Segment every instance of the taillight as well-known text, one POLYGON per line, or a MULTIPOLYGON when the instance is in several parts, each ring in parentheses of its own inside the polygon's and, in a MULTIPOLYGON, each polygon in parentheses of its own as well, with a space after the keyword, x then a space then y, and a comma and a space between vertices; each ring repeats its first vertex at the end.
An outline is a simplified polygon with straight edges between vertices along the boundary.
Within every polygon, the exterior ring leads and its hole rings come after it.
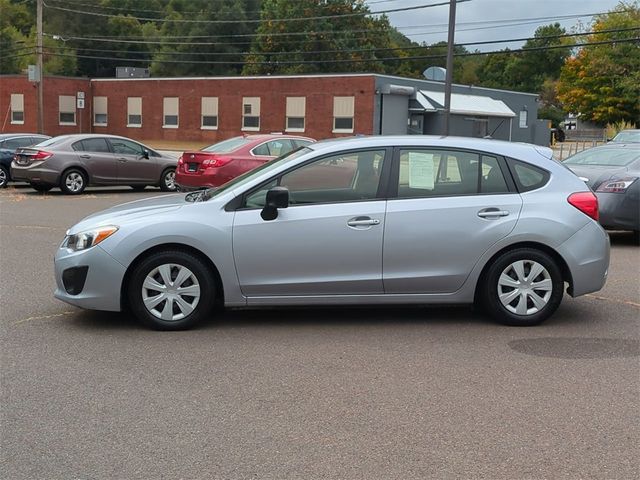
POLYGON ((36 154, 32 156, 31 155, 31 160, 34 161, 42 161, 47 159, 52 156, 52 154, 48 152, 38 150, 36 154))
POLYGON ((609 193, 623 193, 639 178, 632 177, 619 178, 621 179, 610 180, 603 182, 596 190, 596 192, 609 193))
POLYGON ((571 194, 567 199, 570 204, 593 219, 597 221, 599 217, 598 200, 596 196, 593 192, 589 191, 587 192, 579 192, 571 194))
POLYGON ((182 156, 181 154, 178 160, 177 165, 180 166, 184 164, 183 154, 182 156))
POLYGON ((202 166, 206 168, 209 167, 220 167, 225 165, 229 163, 232 159, 233 158, 227 157, 216 157, 218 156, 209 159, 206 159, 202 162, 202 166))

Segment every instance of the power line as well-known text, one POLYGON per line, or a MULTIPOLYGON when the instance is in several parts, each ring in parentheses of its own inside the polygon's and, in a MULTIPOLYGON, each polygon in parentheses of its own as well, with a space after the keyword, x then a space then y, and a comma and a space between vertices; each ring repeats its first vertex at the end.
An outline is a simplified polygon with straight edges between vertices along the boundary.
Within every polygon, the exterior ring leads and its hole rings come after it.
MULTIPOLYGON (((87 51, 111 53, 140 54, 163 55, 213 55, 222 56, 257 55, 273 56, 302 54, 306 55, 311 54, 343 53, 367 53, 372 52, 420 50, 432 48, 444 48, 444 46, 436 45, 424 46, 392 47, 330 50, 292 51, 270 52, 180 52, 172 51, 166 52, 143 50, 103 49, 77 47, 77 51, 87 51)), ((459 43, 455 44, 454 47, 463 47, 479 45, 506 43, 535 40, 543 41, 547 40, 564 38, 627 32, 640 30, 640 27, 631 27, 620 29, 611 29, 570 34, 563 34, 534 37, 525 37, 506 39, 459 43)), ((56 49, 67 49, 66 45, 65 47, 48 47, 56 49)), ((530 49, 525 47, 523 50, 527 51, 530 49)))
MULTIPOLYGON (((210 20, 188 19, 174 19, 128 16, 127 17, 141 21, 163 22, 209 24, 225 24, 240 23, 244 24, 251 23, 276 22, 287 22, 317 20, 327 19, 348 18, 362 16, 368 16, 416 10, 447 5, 449 5, 449 1, 444 1, 437 3, 407 7, 403 7, 392 9, 382 10, 374 12, 368 11, 329 15, 303 17, 289 18, 266 19, 226 20, 210 20)), ((111 18, 122 17, 118 15, 71 9, 49 5, 43 2, 44 6, 48 8, 73 13, 84 14, 94 16, 111 18)), ((468 2, 472 0, 456 0, 457 3, 468 2)))
MULTIPOLYGON (((446 58, 446 55, 411 56, 409 57, 393 57, 358 59, 332 60, 307 60, 285 61, 209 61, 187 60, 171 60, 125 59, 117 57, 110 57, 79 55, 56 53, 51 53, 52 56, 71 57, 91 59, 123 61, 132 62, 143 62, 147 63, 152 62, 172 64, 213 64, 236 65, 269 65, 274 66, 294 64, 334 64, 374 62, 420 60, 442 58, 446 58)), ((467 52, 454 54, 455 57, 460 57, 492 55, 502 55, 527 52, 553 50, 580 47, 587 47, 623 43, 640 42, 640 37, 583 43, 579 43, 564 45, 560 45, 485 52, 467 52)))

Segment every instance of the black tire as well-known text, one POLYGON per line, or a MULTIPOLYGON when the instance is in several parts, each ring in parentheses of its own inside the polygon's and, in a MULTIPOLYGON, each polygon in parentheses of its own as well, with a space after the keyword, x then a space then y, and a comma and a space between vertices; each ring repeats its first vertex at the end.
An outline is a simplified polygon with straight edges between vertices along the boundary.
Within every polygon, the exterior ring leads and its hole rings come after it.
POLYGON ((168 168, 163 171, 160 179, 159 186, 162 191, 176 191, 175 174, 175 168, 168 168))
POLYGON ((69 195, 79 195, 84 191, 87 185, 87 176, 83 171, 75 168, 70 168, 61 174, 60 184, 60 188, 63 193, 69 195))
POLYGON ((8 183, 9 180, 10 182, 10 174, 7 168, 3 166, 0 166, 0 188, 6 188, 8 183))
POLYGON ((134 191, 138 192, 143 191, 146 187, 146 185, 130 185, 130 186, 134 191))
MULTIPOLYGON (((208 317, 214 308, 216 295, 216 287, 215 278, 209 267, 199 258, 190 253, 178 250, 167 250, 151 254, 136 265, 127 287, 128 304, 138 320, 145 325, 156 330, 182 330, 187 329, 208 317), (181 318, 184 313, 182 306, 177 302, 166 300, 162 300, 150 309, 145 305, 143 295, 147 294, 147 299, 155 297, 157 291, 159 296, 163 291, 146 288, 143 293, 143 285, 148 276, 160 267, 168 265, 172 265, 169 271, 173 281, 175 281, 179 270, 187 268, 194 277, 189 276, 177 287, 170 283, 170 288, 199 286, 199 298, 195 303, 195 296, 180 296, 181 300, 186 301, 193 310, 181 318), (170 319, 161 319, 167 304, 171 310, 168 314, 178 318, 170 319)), ((156 272, 153 276, 161 286, 165 283, 160 272, 156 272)))
POLYGON ((40 184, 32 183, 29 185, 35 190, 42 193, 45 193, 49 191, 53 188, 53 186, 44 184, 40 184))
POLYGON ((531 248, 522 248, 506 252, 495 259, 481 279, 480 300, 486 312, 498 322, 509 326, 532 326, 540 324, 556 311, 562 300, 564 284, 560 268, 552 257, 542 251, 531 248), (519 276, 513 266, 517 264, 521 265, 526 278, 524 282, 525 293, 513 295, 513 301, 505 306, 499 296, 501 292, 506 303, 510 297, 508 293, 515 292, 518 288, 503 284, 499 285, 502 274, 509 276, 514 282, 518 281, 519 276), (536 264, 542 266, 546 272, 541 272, 534 278, 530 278, 531 268, 536 264), (525 289, 533 282, 540 287, 544 280, 545 289, 525 289), (542 298, 546 303, 538 308, 532 298, 538 299, 542 298), (526 309, 526 313, 517 313, 518 307, 526 309), (550 285, 551 291, 544 290, 550 285))

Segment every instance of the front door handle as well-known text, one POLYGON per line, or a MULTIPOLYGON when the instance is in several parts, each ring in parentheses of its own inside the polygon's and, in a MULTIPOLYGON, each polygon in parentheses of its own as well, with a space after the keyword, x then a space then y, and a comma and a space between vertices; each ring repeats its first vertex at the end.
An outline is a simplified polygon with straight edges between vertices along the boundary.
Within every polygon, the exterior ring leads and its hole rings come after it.
POLYGON ((90 159, 91 157, 90 155, 84 154, 79 156, 81 157, 79 158, 86 159, 90 159))
POLYGON ((478 212, 477 215, 482 218, 486 218, 503 217, 507 216, 511 213, 510 212, 505 210, 500 210, 496 208, 488 208, 478 212))
POLYGON ((347 223, 347 225, 352 227, 371 226, 380 224, 380 220, 376 219, 373 219, 369 217, 356 217, 352 219, 350 219, 347 223))
POLYGON ((122 163, 126 163, 128 160, 125 158, 121 157, 117 159, 119 160, 118 161, 122 163))

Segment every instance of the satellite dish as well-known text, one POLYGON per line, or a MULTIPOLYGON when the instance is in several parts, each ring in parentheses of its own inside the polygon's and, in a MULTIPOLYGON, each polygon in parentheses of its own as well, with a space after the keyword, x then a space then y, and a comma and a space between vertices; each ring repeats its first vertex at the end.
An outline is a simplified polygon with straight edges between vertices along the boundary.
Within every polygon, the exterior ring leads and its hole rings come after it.
POLYGON ((423 72, 423 76, 428 80, 440 81, 444 82, 446 75, 446 69, 439 67, 429 67, 423 72))

